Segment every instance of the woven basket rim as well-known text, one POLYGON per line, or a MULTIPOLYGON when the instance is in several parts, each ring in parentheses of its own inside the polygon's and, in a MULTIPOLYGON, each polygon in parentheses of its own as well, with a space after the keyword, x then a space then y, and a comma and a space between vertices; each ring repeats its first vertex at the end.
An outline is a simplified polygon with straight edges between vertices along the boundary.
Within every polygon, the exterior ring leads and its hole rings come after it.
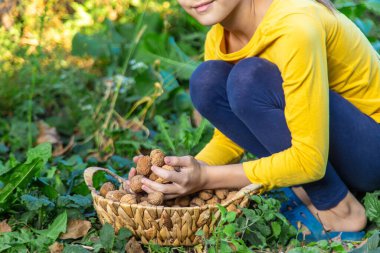
MULTIPOLYGON (((135 204, 131 204, 123 202, 111 200, 104 197, 100 195, 98 190, 93 187, 93 181, 92 179, 94 174, 99 171, 103 171, 108 174, 115 178, 121 184, 127 180, 121 177, 107 169, 99 167, 89 167, 85 169, 84 174, 85 183, 90 190, 92 195, 93 194, 99 197, 105 199, 109 203, 113 204, 114 203, 118 203, 122 205, 140 208, 149 209, 161 208, 168 209, 182 209, 180 210, 189 209, 198 209, 203 210, 213 208, 218 208, 218 205, 206 204, 202 206, 178 207, 171 207, 162 205, 158 206, 140 205, 139 203, 135 204)), ((230 199, 224 203, 219 204, 225 207, 234 202, 246 196, 247 194, 250 195, 256 192, 263 186, 259 184, 251 184, 247 186, 240 189, 235 195, 235 196, 230 199)), ((135 194, 125 189, 124 189, 128 194, 135 194)))

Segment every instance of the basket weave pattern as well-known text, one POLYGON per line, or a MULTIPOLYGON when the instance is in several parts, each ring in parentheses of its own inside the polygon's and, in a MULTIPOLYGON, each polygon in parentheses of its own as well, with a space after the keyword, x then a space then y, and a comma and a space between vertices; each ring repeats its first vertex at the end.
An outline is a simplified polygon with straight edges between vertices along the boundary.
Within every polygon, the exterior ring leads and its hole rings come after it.
MULTIPOLYGON (((131 204, 118 202, 102 197, 97 190, 93 187, 92 178, 95 172, 100 171, 104 171, 114 177, 121 183, 126 180, 106 169, 95 167, 90 167, 85 170, 84 175, 85 181, 91 192, 95 209, 102 224, 107 223, 111 224, 117 233, 123 227, 127 228, 145 244, 152 242, 164 246, 192 246, 200 243, 201 237, 194 235, 198 230, 202 229, 206 237, 209 235, 220 216, 220 213, 217 207, 213 205, 205 205, 201 207, 175 207, 153 206, 145 206, 137 204, 131 204)), ((249 202, 249 195, 257 193, 260 186, 251 184, 241 189, 234 197, 222 204, 226 209, 230 205, 234 205, 243 207, 247 207, 249 202)))

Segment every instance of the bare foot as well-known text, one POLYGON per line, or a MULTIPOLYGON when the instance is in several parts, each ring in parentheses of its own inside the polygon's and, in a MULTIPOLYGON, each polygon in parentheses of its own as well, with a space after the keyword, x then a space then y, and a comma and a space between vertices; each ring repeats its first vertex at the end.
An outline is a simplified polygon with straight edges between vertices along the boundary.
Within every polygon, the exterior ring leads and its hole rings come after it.
POLYGON ((328 210, 318 210, 312 203, 310 199, 307 194, 302 187, 293 187, 292 190, 308 208, 313 215, 321 222, 326 231, 350 231, 354 232, 362 230, 366 225, 367 221, 364 208, 358 200, 349 192, 343 200, 336 206, 328 210))

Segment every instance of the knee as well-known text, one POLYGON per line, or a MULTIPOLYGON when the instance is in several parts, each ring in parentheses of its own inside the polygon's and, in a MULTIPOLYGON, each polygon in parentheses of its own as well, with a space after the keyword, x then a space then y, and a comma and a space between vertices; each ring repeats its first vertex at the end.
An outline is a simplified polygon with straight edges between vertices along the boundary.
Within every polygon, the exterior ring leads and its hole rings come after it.
POLYGON ((273 103, 274 107, 284 108, 284 103, 281 73, 276 65, 264 59, 256 57, 253 57, 242 60, 233 67, 228 78, 227 85, 227 95, 231 108, 237 115, 242 114, 242 115, 246 114, 247 110, 251 111, 261 106, 249 106, 247 109, 247 101, 252 105, 267 104, 273 103))
POLYGON ((190 93, 191 99, 195 108, 202 114, 204 114, 214 108, 215 103, 222 95, 226 93, 225 89, 227 78, 232 67, 232 65, 228 63, 221 61, 216 61, 212 60, 210 61, 206 61, 200 64, 193 73, 191 77, 189 82, 190 86, 190 93))

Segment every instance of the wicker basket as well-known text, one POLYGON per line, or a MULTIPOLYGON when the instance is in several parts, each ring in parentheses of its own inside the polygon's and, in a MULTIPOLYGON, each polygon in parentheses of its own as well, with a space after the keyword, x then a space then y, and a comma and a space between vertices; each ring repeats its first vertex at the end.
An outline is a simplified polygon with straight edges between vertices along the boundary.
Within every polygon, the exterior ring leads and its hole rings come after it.
MULTIPOLYGON (((130 204, 113 201, 102 197, 99 193, 93 186, 93 175, 98 171, 104 171, 122 183, 125 179, 106 169, 95 167, 89 167, 84 172, 84 178, 87 185, 91 192, 95 209, 102 224, 107 223, 111 224, 117 233, 121 227, 128 228, 136 237, 140 238, 143 244, 148 244, 150 241, 159 245, 166 246, 192 246, 200 243, 201 237, 194 235, 199 229, 203 230, 207 237, 214 227, 215 222, 219 219, 220 215, 219 209, 215 206, 211 205, 205 205, 201 207, 175 207, 153 206, 144 206, 137 204, 130 204)), ((252 184, 239 190, 234 197, 222 204, 225 208, 233 204, 244 207, 248 206, 249 199, 249 195, 257 193, 261 186, 252 184)))

